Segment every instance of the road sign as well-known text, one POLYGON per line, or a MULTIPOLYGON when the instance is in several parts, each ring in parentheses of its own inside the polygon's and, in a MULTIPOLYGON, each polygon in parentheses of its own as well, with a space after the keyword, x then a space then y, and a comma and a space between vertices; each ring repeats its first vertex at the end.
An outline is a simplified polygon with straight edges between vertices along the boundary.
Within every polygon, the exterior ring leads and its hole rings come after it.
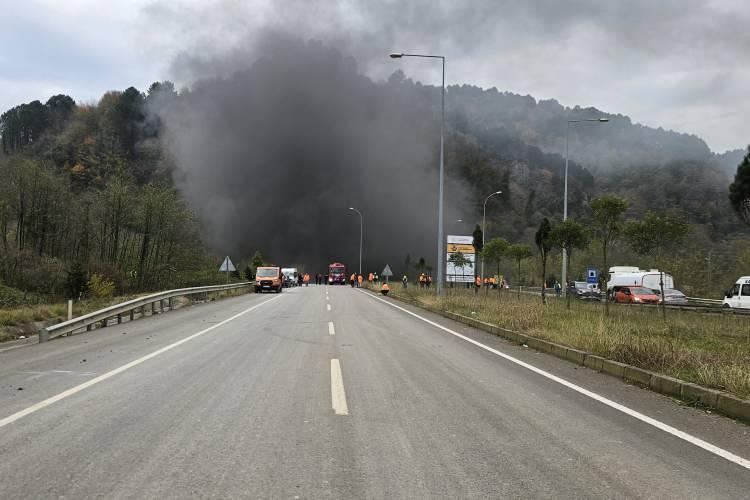
POLYGON ((598 283, 598 272, 596 268, 587 268, 587 283, 594 284, 598 283))
POLYGON ((446 258, 446 281, 451 282, 459 282, 472 283, 474 279, 476 256, 473 244, 473 236, 469 235, 447 235, 446 258), (456 267, 451 261, 451 256, 459 252, 463 254, 466 264, 461 268, 456 267))
POLYGON ((224 272, 230 272, 237 271, 235 267, 228 256, 226 256, 219 270, 219 271, 224 272))
POLYGON ((393 273, 389 265, 386 265, 381 274, 382 277, 389 277, 393 276, 393 273))

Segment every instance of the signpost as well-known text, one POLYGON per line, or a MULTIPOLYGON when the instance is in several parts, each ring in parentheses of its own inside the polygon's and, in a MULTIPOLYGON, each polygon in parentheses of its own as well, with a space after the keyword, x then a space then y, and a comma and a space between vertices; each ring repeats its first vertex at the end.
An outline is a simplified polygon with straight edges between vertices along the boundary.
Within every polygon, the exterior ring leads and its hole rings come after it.
POLYGON ((226 272, 226 281, 228 284, 229 280, 229 273, 235 271, 236 271, 236 269, 229 257, 230 256, 226 256, 219 270, 221 272, 226 272))
POLYGON ((385 277, 386 283, 388 283, 388 278, 392 276, 393 276, 393 272, 388 264, 387 263, 381 274, 382 277, 385 277))
POLYGON ((456 282, 473 283, 474 279, 476 257, 473 242, 473 236, 447 235, 446 277, 446 281, 451 282, 456 282), (464 255, 465 260, 469 262, 462 268, 458 269, 450 261, 451 255, 459 252, 464 255))
POLYGON ((593 268, 589 267, 591 268, 587 268, 587 283, 592 284, 597 284, 598 282, 598 272, 596 268, 593 268))

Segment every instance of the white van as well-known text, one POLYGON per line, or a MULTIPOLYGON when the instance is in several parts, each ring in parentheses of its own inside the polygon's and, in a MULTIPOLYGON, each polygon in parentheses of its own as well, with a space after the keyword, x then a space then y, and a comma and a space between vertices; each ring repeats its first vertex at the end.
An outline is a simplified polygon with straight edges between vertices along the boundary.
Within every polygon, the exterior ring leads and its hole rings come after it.
POLYGON ((750 309, 750 276, 745 276, 738 278, 733 287, 726 291, 725 296, 722 303, 722 307, 733 308, 739 308, 750 309))

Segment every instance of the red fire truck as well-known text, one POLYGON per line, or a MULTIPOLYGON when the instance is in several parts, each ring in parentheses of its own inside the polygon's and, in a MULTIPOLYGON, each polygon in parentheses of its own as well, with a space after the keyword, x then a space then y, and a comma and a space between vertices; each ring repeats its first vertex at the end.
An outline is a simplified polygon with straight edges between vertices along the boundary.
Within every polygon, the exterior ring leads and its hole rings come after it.
POLYGON ((346 268, 344 264, 335 262, 329 265, 328 272, 328 284, 338 284, 345 285, 347 277, 346 276, 346 268))

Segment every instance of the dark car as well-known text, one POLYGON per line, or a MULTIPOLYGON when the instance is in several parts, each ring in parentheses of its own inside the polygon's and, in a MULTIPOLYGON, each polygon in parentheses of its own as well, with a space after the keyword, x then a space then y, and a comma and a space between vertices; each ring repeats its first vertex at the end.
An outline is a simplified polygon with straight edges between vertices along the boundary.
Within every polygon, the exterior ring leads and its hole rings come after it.
POLYGON ((582 281, 576 281, 574 282, 570 282, 567 289, 567 293, 572 295, 573 297, 584 300, 601 300, 601 294, 596 286, 582 281))

